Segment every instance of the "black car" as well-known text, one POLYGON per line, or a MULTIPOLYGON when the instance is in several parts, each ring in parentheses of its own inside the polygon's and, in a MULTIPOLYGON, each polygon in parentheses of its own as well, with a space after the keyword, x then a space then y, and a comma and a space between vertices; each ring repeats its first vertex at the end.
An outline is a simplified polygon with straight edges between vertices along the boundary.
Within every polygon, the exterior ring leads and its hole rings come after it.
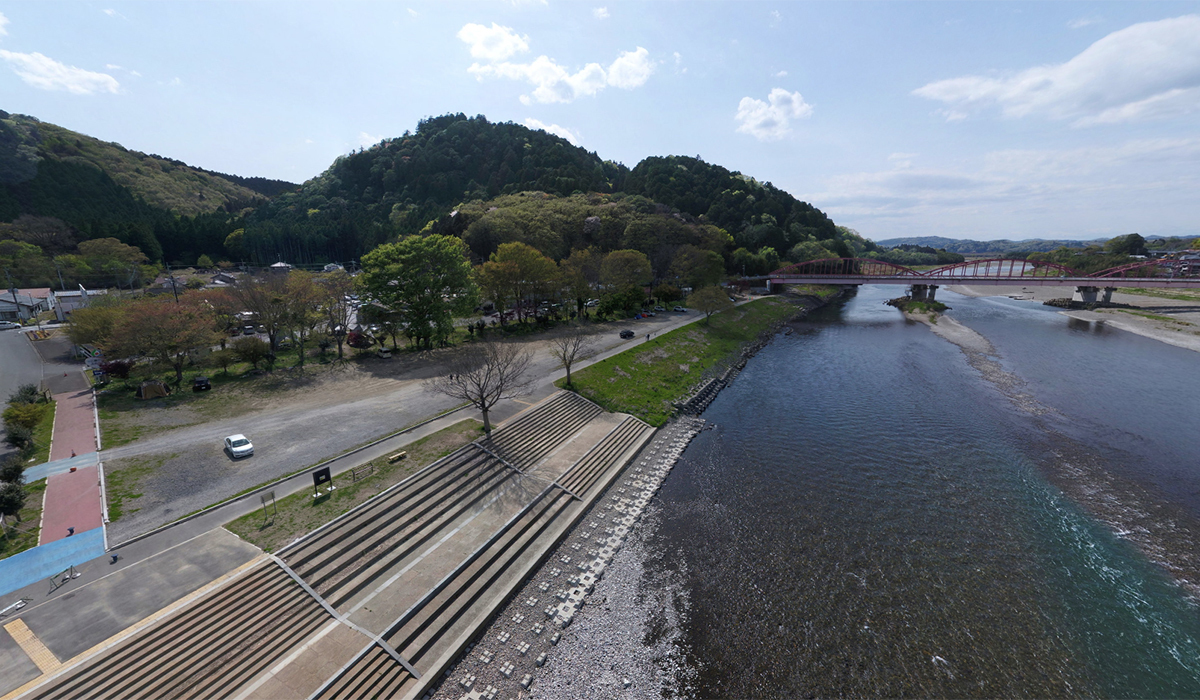
POLYGON ((620 338, 625 339, 630 339, 634 337, 634 331, 626 329, 627 330, 621 330, 619 334, 620 338))
POLYGON ((211 390, 211 386, 209 378, 203 376, 197 376, 193 381, 192 388, 194 392, 198 392, 211 390))

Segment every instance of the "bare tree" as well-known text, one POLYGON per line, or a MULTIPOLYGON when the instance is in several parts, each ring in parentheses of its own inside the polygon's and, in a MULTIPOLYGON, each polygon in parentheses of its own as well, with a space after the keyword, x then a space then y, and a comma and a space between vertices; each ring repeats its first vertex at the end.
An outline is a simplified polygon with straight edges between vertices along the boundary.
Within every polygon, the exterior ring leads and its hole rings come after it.
POLYGON ((461 349, 446 365, 446 374, 427 380, 426 386, 428 390, 470 403, 481 411, 486 433, 490 436, 491 430, 489 412, 499 401, 529 394, 534 380, 525 376, 533 358, 533 353, 514 344, 485 341, 469 345, 461 349))
POLYGON ((569 327, 566 332, 556 337, 551 340, 551 352, 562 364, 566 370, 566 383, 568 387, 572 386, 571 375, 571 368, 574 363, 589 354, 593 347, 592 336, 580 325, 576 324, 569 327))

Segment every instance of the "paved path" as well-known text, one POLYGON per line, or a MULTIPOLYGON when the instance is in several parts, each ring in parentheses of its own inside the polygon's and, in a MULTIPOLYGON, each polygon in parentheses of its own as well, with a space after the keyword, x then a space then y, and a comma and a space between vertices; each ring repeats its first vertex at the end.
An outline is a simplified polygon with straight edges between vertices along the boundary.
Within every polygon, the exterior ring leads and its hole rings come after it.
POLYGON ((56 403, 56 409, 50 462, 97 451, 92 392, 89 388, 85 390, 54 394, 53 398, 56 403))
POLYGON ((79 468, 76 472, 61 473, 48 477, 39 543, 44 544, 68 537, 71 528, 78 533, 102 527, 102 504, 100 494, 98 466, 79 468))
MULTIPOLYGON (((50 543, 69 536, 70 528, 79 533, 102 527, 103 506, 98 466, 81 466, 75 470, 48 475, 44 501, 39 544, 50 543)), ((51 462, 76 458, 81 455, 95 454, 97 450, 92 391, 88 390, 55 394, 56 409, 50 458, 51 462)))

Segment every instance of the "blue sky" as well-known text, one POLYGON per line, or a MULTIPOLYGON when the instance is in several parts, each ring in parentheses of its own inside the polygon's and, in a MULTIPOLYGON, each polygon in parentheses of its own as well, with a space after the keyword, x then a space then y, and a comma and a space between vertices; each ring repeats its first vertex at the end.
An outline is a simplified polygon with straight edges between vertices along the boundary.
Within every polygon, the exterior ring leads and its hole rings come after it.
POLYGON ((1128 233, 1200 236, 1200 2, 967 2, 421 2, 0 2, 0 109, 31 115, 99 138, 218 171, 302 181, 321 173, 337 155, 414 128, 419 118, 456 111, 545 128, 630 167, 649 155, 696 155, 784 188, 874 240, 927 234, 957 238, 1106 237, 1128 233))

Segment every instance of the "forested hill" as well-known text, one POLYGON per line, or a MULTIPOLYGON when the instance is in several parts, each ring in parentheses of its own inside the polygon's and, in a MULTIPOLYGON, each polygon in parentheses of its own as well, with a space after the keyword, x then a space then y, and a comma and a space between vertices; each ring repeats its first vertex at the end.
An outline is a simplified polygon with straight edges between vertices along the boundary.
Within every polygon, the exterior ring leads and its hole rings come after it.
POLYGON ((807 240, 828 241, 838 238, 836 226, 823 212, 772 185, 693 157, 647 157, 635 167, 626 179, 625 191, 671 206, 694 216, 704 216, 706 220, 733 235, 736 246, 754 250, 768 246, 783 254, 795 245, 807 240))
POLYGON ((485 118, 453 114, 422 120, 415 131, 340 158, 325 173, 304 184, 298 192, 279 196, 253 214, 241 242, 242 257, 264 260, 280 257, 297 262, 352 259, 394 236, 418 232, 460 207, 520 192, 534 191, 562 197, 585 193, 638 195, 724 229, 734 237, 734 247, 756 251, 771 247, 781 257, 802 241, 829 242, 828 249, 841 237, 833 222, 816 208, 771 185, 695 158, 675 156, 646 158, 631 171, 554 135, 511 123, 493 124, 485 118))
MULTIPOLYGON (((152 263, 195 264, 201 254, 216 259, 227 258, 224 243, 230 233, 240 227, 244 212, 267 200, 260 192, 178 161, 130 150, 29 117, 0 111, 0 264, 15 272, 14 284, 25 286, 47 286, 66 267, 61 279, 75 283, 103 285, 115 283, 113 274, 96 270, 70 256, 77 256, 77 245, 86 241, 109 238, 137 247, 152 263)), ((288 182, 247 180, 259 190, 290 186, 288 182)))
MULTIPOLYGON (((226 177, 189 166, 181 161, 129 150, 118 144, 106 142, 31 117, 0 112, 0 182, 13 194, 29 193, 28 201, 20 203, 25 210, 31 207, 52 208, 54 198, 72 198, 71 193, 55 192, 53 177, 39 176, 39 164, 51 161, 56 175, 87 167, 99 170, 150 206, 187 216, 218 211, 236 211, 261 202, 267 196, 261 190, 271 191, 274 181, 249 179, 240 184, 226 177)), ((289 183, 277 183, 273 188, 293 186, 289 183)), ((11 220, 11 211, 5 211, 3 218, 11 220)), ((53 214, 26 210, 19 213, 53 214)))
POLYGON ((323 174, 305 183, 298 192, 282 195, 255 213, 246 228, 242 244, 246 257, 269 260, 280 255, 295 262, 354 259, 391 237, 419 232, 428 222, 444 215, 460 203, 524 191, 538 191, 565 196, 577 191, 607 193, 619 190, 628 171, 624 166, 607 161, 559 137, 511 123, 492 123, 480 115, 470 119, 460 113, 421 120, 416 130, 337 159, 323 174))

